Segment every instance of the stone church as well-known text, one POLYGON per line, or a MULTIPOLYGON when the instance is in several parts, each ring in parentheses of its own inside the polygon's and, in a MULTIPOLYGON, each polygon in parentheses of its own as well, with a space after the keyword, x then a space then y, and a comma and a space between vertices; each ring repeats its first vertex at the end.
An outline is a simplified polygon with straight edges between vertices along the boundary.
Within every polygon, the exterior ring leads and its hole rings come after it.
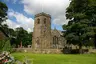
POLYGON ((66 45, 66 40, 64 39, 62 31, 60 31, 56 29, 51 29, 51 16, 48 14, 41 12, 43 13, 36 14, 35 17, 35 22, 33 31, 32 44, 32 49, 43 49, 41 50, 46 49, 60 49, 64 48, 65 43, 66 45))

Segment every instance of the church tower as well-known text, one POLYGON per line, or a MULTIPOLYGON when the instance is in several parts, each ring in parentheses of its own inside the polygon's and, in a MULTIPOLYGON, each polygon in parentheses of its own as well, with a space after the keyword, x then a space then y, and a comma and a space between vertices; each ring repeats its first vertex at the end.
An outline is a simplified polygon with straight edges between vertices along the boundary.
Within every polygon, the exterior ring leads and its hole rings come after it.
POLYGON ((32 48, 35 49, 50 49, 51 43, 51 16, 48 14, 41 12, 43 13, 36 14, 35 16, 35 20, 33 32, 32 43, 32 48))

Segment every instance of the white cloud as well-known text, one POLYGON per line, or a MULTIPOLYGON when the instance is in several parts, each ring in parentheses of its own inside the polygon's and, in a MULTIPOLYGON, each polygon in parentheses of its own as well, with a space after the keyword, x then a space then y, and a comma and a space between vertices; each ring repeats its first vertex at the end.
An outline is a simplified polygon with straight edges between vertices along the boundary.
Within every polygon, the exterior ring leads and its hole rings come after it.
POLYGON ((3 24, 8 24, 9 27, 14 29, 18 27, 20 27, 20 26, 11 20, 9 19, 7 19, 5 23, 4 21, 3 24))
POLYGON ((68 23, 68 19, 67 21, 65 15, 59 15, 61 16, 57 16, 53 21, 54 24, 59 25, 67 24, 68 23))
POLYGON ((10 28, 13 28, 22 27, 26 30, 30 32, 33 31, 34 24, 34 20, 31 18, 29 18, 20 13, 16 12, 11 9, 9 9, 8 14, 8 15, 11 19, 13 16, 16 20, 16 22, 13 21, 8 19, 6 23, 7 23, 10 28))
POLYGON ((43 12, 47 13, 51 15, 53 19, 53 23, 59 25, 67 24, 67 22, 65 16, 66 9, 68 6, 70 2, 69 0, 21 0, 21 3, 24 4, 24 11, 29 14, 34 14, 34 15, 43 11, 43 12))

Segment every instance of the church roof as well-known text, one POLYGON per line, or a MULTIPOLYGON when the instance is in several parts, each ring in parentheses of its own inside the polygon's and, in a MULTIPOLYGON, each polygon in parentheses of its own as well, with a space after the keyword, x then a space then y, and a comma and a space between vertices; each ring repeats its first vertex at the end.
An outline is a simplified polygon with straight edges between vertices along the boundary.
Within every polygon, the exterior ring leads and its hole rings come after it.
POLYGON ((55 29, 53 30, 51 30, 51 34, 55 36, 57 36, 55 35, 59 36, 63 35, 62 31, 55 29))

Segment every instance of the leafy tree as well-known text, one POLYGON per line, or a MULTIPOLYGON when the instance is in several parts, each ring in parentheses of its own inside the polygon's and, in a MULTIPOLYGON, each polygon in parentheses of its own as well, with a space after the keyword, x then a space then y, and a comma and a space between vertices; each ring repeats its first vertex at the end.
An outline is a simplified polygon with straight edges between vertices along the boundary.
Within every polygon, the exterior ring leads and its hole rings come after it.
MULTIPOLYGON (((16 29, 17 30, 14 30, 8 27, 8 25, 4 24, 2 24, 5 20, 6 22, 7 16, 8 7, 6 6, 7 5, 1 2, 0 3, 0 31, 2 31, 8 38, 9 40, 10 38, 11 44, 12 45, 17 44, 15 45, 20 45, 20 42, 22 42, 23 46, 28 47, 26 46, 32 43, 32 33, 29 33, 21 27, 16 29)), ((3 43, 2 42, 2 44, 3 44, 3 43)))
POLYGON ((22 41, 22 45, 25 47, 27 47, 27 45, 31 45, 32 43, 32 33, 33 32, 29 33, 21 27, 17 28, 15 29, 17 30, 14 30, 8 27, 8 25, 4 24, 2 27, 2 31, 3 29, 6 35, 7 33, 7 35, 10 40, 11 45, 14 47, 18 47, 19 44, 20 46, 22 41))
POLYGON ((28 33, 27 33, 24 38, 23 43, 26 48, 28 46, 26 45, 31 45, 32 43, 32 32, 28 33))
POLYGON ((8 33, 8 26, 4 24, 3 26, 2 22, 6 21, 7 17, 7 14, 8 8, 5 3, 4 3, 0 1, 0 31, 1 31, 5 34, 6 38, 7 36, 8 38, 3 39, 5 40, 0 40, 0 51, 11 51, 10 39, 9 38, 8 33))
POLYGON ((12 49, 11 44, 10 45, 10 40, 8 39, 4 39, 6 40, 0 40, 0 52, 3 51, 10 51, 11 53, 12 49))
POLYGON ((32 33, 29 33, 21 27, 18 28, 17 27, 15 33, 16 31, 16 42, 17 40, 16 45, 21 45, 21 41, 22 43, 22 45, 26 47, 28 47, 26 46, 32 44, 32 33))
POLYGON ((10 43, 10 40, 7 40, 5 43, 3 49, 2 47, 2 51, 10 51, 11 52, 12 51, 12 47, 10 43))
POLYGON ((3 46, 4 48, 5 41, 4 40, 0 40, 0 51, 1 53, 3 46))
POLYGON ((95 23, 96 25, 95 21, 96 23, 96 17, 95 19, 96 11, 95 13, 96 5, 96 1, 94 0, 71 0, 71 2, 68 8, 67 9, 66 14, 66 18, 69 19, 68 25, 63 25, 63 29, 67 30, 66 31, 65 36, 67 40, 67 43, 77 45, 79 46, 79 49, 82 49, 83 44, 84 46, 88 46, 90 44, 90 40, 92 44, 92 40, 94 39, 94 36, 96 32, 95 33, 96 30, 95 25, 96 27, 95 23))
POLYGON ((8 7, 6 6, 7 5, 1 2, 0 3, 0 25, 1 27, 1 23, 7 19, 7 15, 8 7))
POLYGON ((87 9, 86 14, 87 15, 90 22, 90 26, 91 28, 94 32, 94 37, 95 49, 96 47, 96 0, 89 0, 89 4, 87 9))
POLYGON ((7 19, 7 14, 8 8, 5 3, 4 3, 0 1, 0 31, 1 31, 7 36, 8 36, 6 32, 4 31, 2 23, 3 22, 7 19))

